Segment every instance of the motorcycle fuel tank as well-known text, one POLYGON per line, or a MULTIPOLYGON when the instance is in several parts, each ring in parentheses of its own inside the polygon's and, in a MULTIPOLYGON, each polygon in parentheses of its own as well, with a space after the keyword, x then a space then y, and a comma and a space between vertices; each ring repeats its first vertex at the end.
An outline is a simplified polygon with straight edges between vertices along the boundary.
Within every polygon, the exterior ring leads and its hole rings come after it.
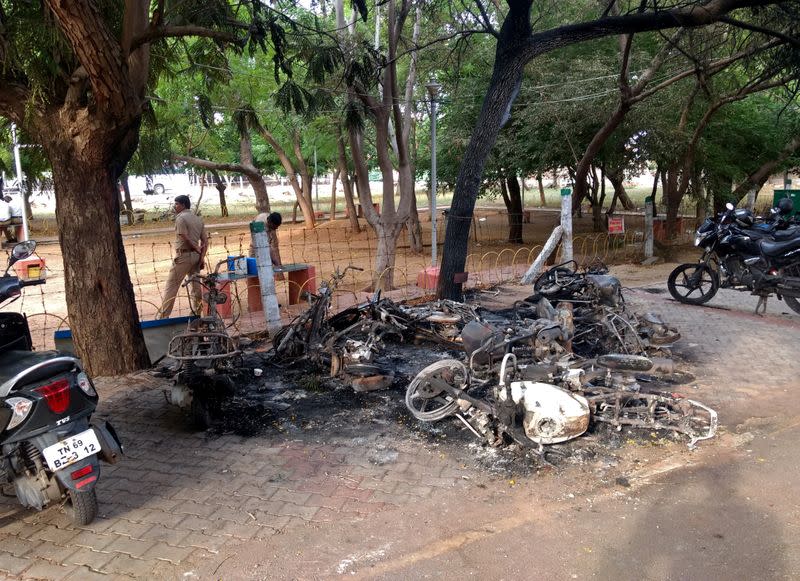
POLYGON ((588 429, 590 417, 588 401, 582 396, 570 392, 554 385, 538 382, 523 381, 513 382, 509 385, 512 400, 525 409, 523 427, 528 438, 540 444, 552 444, 566 441, 581 435, 588 429))

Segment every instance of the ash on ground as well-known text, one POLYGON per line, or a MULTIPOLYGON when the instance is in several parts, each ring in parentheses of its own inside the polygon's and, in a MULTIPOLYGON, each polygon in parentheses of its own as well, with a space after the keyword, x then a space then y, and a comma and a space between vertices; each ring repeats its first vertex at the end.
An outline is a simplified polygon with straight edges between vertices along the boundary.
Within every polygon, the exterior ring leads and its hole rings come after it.
POLYGON ((314 371, 301 364, 281 368, 274 366, 266 368, 263 359, 257 353, 245 356, 242 367, 232 376, 237 392, 223 404, 220 416, 206 434, 212 439, 225 434, 234 434, 247 437, 273 437, 326 443, 363 441, 367 458, 375 465, 390 465, 396 460, 397 450, 413 446, 423 446, 455 459, 462 466, 500 478, 531 475, 540 470, 585 464, 616 465, 618 448, 631 441, 639 445, 661 444, 674 438, 669 432, 626 429, 618 431, 606 424, 593 423, 583 437, 565 443, 546 446, 543 455, 534 450, 513 444, 495 448, 480 440, 453 417, 434 423, 420 422, 410 414, 404 403, 405 388, 420 369, 438 360, 457 357, 460 353, 430 345, 394 344, 376 359, 375 363, 394 372, 394 382, 388 390, 359 393, 339 380, 314 371), (264 374, 256 378, 252 368, 265 368, 264 374))

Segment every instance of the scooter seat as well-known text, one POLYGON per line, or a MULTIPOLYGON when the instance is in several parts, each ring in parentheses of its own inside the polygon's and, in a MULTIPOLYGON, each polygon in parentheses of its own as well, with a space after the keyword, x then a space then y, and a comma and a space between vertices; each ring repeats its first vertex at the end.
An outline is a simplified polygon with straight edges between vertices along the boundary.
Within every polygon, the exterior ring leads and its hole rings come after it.
POLYGON ((766 256, 773 257, 777 257, 792 251, 800 249, 800 237, 796 237, 789 240, 772 242, 767 240, 762 240, 759 242, 762 253, 766 256))
MULTIPOLYGON (((35 366, 43 364, 39 371, 25 377, 26 383, 67 371, 75 366, 74 359, 56 351, 27 351, 13 350, 0 354, 0 389, 7 386, 5 384, 21 373, 35 366), (47 361, 52 361, 52 365, 47 365, 47 361)), ((7 394, 0 393, 0 397, 7 394)), ((8 385, 9 389, 14 386, 8 385)))

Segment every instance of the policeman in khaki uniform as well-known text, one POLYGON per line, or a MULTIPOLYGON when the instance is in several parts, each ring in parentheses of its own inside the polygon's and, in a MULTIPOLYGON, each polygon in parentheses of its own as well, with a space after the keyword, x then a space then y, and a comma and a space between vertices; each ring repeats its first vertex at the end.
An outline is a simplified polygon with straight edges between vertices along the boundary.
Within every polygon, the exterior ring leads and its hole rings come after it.
MULTIPOLYGON (((172 311, 175 299, 181 284, 185 277, 193 273, 198 273, 202 270, 208 246, 207 235, 202 219, 190 211, 191 202, 188 196, 180 195, 175 198, 174 208, 176 215, 175 223, 176 235, 176 254, 167 281, 159 318, 168 318, 172 311)), ((196 282, 191 284, 193 305, 194 309, 199 309, 202 298, 200 285, 196 282)))

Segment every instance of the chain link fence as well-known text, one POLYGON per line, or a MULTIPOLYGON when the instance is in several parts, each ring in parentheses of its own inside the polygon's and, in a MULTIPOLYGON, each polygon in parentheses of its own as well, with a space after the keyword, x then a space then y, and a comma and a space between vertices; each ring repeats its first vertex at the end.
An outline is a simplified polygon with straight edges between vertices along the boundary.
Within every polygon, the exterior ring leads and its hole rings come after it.
MULTIPOLYGON (((291 293, 292 280, 275 281, 282 316, 287 323, 307 306, 306 298, 336 271, 350 265, 364 268, 363 272, 351 271, 337 289, 332 307, 337 310, 365 300, 372 295, 369 289, 374 277, 374 267, 378 259, 378 236, 365 224, 361 233, 355 233, 344 219, 332 222, 323 222, 313 230, 285 223, 278 232, 283 264, 300 263, 313 267, 314 275, 291 293), (290 295, 305 297, 297 304, 290 304, 290 295)), ((469 249, 466 262, 467 286, 484 288, 519 280, 536 257, 559 218, 559 213, 550 211, 534 212, 521 216, 522 244, 509 244, 509 216, 501 210, 478 211, 470 223, 469 249)), ((6 307, 26 314, 30 323, 33 341, 37 349, 54 348, 54 332, 69 328, 61 253, 57 244, 41 244, 36 253, 46 264, 47 284, 25 288, 22 297, 6 307)), ((126 255, 140 319, 146 321, 157 317, 174 252, 173 242, 143 241, 147 231, 125 240, 126 255)), ((591 233, 591 218, 577 221, 573 243, 575 260, 582 265, 598 260, 610 264, 640 260, 643 250, 643 217, 639 215, 626 216, 625 234, 591 233)), ((422 221, 423 249, 421 253, 413 253, 406 230, 400 234, 393 273, 394 289, 385 295, 399 301, 418 298, 434 292, 417 285, 421 271, 431 264, 431 223, 422 221)), ((235 333, 256 332, 265 329, 264 313, 248 306, 248 286, 254 284, 250 278, 230 281, 224 289, 230 298, 228 321, 235 333)), ((249 254, 250 234, 243 229, 228 231, 209 225, 210 239, 208 262, 211 268, 228 257, 249 254)), ((172 317, 192 314, 187 293, 183 289, 178 295, 172 317)), ((437 244, 440 258, 448 217, 439 215, 437 244)), ((685 243, 693 237, 694 221, 684 220, 685 226, 680 233, 678 243, 685 243)), ((118 308, 110 303, 108 309, 118 308)))

